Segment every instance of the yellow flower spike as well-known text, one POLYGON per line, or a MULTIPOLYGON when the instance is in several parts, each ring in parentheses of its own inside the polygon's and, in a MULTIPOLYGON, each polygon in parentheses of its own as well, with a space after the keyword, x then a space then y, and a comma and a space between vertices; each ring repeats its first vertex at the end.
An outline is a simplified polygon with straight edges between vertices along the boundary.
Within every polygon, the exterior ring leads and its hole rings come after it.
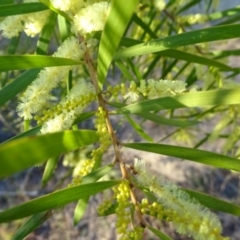
MULTIPOLYGON (((196 199, 192 199, 188 194, 180 189, 175 185, 162 179, 157 179, 151 176, 153 175, 147 172, 145 165, 142 161, 136 160, 135 163, 135 169, 137 173, 136 178, 138 184, 149 189, 155 196, 164 208, 161 212, 166 218, 165 220, 169 222, 173 222, 177 230, 177 232, 191 236, 198 240, 209 239, 215 234, 215 240, 222 240, 223 238, 220 233, 221 233, 221 226, 220 222, 215 215, 211 213, 208 209, 201 205, 196 199), (192 218, 193 214, 195 218, 194 222, 192 222, 192 218)), ((158 213, 158 209, 157 204, 153 203, 149 208, 150 214, 158 213)))

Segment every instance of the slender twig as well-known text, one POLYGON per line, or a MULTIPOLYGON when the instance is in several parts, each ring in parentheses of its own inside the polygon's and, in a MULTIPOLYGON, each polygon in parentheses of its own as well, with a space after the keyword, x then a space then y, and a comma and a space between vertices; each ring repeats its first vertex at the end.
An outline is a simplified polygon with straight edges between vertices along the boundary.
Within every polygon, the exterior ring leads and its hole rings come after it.
MULTIPOLYGON (((122 179, 128 179, 130 183, 130 192, 131 200, 135 207, 136 215, 137 218, 140 226, 143 227, 146 225, 144 220, 140 209, 138 205, 137 199, 133 189, 133 185, 131 182, 127 168, 121 154, 119 146, 121 145, 120 142, 117 137, 114 130, 109 117, 109 112, 104 99, 101 92, 99 92, 99 89, 97 75, 96 70, 93 64, 93 61, 89 53, 87 47, 86 50, 84 54, 84 60, 87 66, 91 79, 92 82, 98 95, 98 100, 99 104, 106 113, 105 119, 109 134, 110 134, 115 154, 115 162, 118 162, 119 164, 122 176, 122 179)), ((83 36, 79 36, 79 40, 82 42, 86 42, 83 36)))

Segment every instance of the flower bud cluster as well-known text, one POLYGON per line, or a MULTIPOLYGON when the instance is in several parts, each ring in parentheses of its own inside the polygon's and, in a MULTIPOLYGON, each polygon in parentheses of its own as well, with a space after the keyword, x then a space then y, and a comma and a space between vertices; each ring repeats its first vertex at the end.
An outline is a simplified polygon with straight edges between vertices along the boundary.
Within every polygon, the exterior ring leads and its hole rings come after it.
POLYGON ((88 159, 84 161, 80 170, 79 169, 78 175, 82 176, 82 177, 90 173, 92 170, 94 166, 95 162, 93 159, 88 159))
POLYGON ((77 176, 73 178, 71 183, 67 185, 69 186, 67 187, 73 187, 81 184, 82 182, 82 176, 78 175, 77 176))
POLYGON ((90 173, 92 170, 96 162, 99 158, 106 150, 111 144, 110 135, 108 131, 105 118, 106 116, 106 111, 104 111, 102 107, 99 107, 95 114, 96 115, 95 126, 97 130, 97 134, 99 135, 99 144, 100 146, 96 149, 92 150, 91 155, 91 159, 88 159, 84 161, 78 173, 77 177, 74 178, 72 184, 77 185, 75 184, 80 184, 81 182, 82 177, 90 173))
POLYGON ((88 104, 95 100, 96 100, 96 94, 94 93, 90 93, 87 95, 82 95, 82 97, 79 93, 79 97, 76 99, 68 99, 60 103, 52 109, 46 110, 43 111, 43 115, 42 117, 36 116, 33 118, 38 121, 37 122, 38 124, 42 124, 47 121, 54 118, 57 115, 71 113, 71 111, 75 111, 76 116, 77 115, 81 114, 82 110, 87 107, 88 104))
POLYGON ((120 238, 122 239, 120 240, 139 240, 143 239, 144 228, 143 228, 139 226, 135 226, 132 230, 128 230, 128 232, 120 238))
POLYGON ((88 104, 96 99, 96 95, 95 90, 92 84, 82 79, 74 86, 66 97, 52 110, 48 110, 43 112, 45 114, 41 119, 40 117, 34 118, 40 123, 44 122, 41 130, 41 134, 49 133, 69 129, 72 125, 75 119, 82 113, 83 109, 87 107, 88 104))
POLYGON ((128 230, 128 226, 131 220, 129 208, 128 210, 129 203, 130 193, 129 181, 125 179, 117 186, 113 187, 114 194, 114 198, 115 198, 118 204, 118 206, 116 210, 117 220, 116 225, 118 234, 122 234, 122 236, 121 240, 125 239, 124 236, 125 235, 127 234, 128 230))
POLYGON ((144 198, 139 205, 139 207, 141 210, 142 214, 147 214, 156 217, 158 219, 162 220, 164 218, 165 212, 164 212, 165 210, 161 204, 156 202, 150 203, 149 203, 148 199, 144 198))
POLYGON ((130 198, 130 191, 129 180, 124 179, 118 186, 113 187, 114 195, 113 197, 115 198, 118 204, 118 206, 116 209, 117 220, 116 225, 118 234, 122 234, 120 238, 120 240, 130 240, 128 239, 134 240, 138 240, 142 239, 143 232, 144 230, 142 227, 138 226, 134 226, 134 228, 133 229, 129 229, 129 225, 131 221, 131 214, 129 210, 130 198))
POLYGON ((100 145, 99 148, 92 152, 93 157, 95 157, 99 155, 99 154, 103 154, 107 148, 111 145, 111 138, 106 122, 106 111, 101 107, 99 107, 95 114, 96 117, 95 122, 95 128, 97 129, 97 133, 99 136, 99 141, 100 145))
POLYGON ((77 175, 73 177, 72 181, 68 186, 70 187, 80 185, 82 182, 82 178, 91 172, 94 166, 95 162, 94 163, 93 159, 87 159, 83 161, 81 165, 80 169, 77 173, 77 175))
POLYGON ((222 237, 221 234, 222 228, 219 219, 205 207, 200 204, 196 199, 192 198, 185 192, 180 189, 175 185, 169 182, 166 182, 161 179, 154 177, 151 173, 146 170, 145 165, 143 161, 135 160, 135 169, 138 174, 136 180, 141 186, 149 189, 149 191, 153 193, 157 199, 158 203, 154 203, 150 206, 146 200, 144 200, 141 205, 141 210, 143 213, 149 211, 150 215, 154 215, 161 219, 163 216, 165 220, 173 223, 177 230, 181 234, 185 234, 192 237, 197 240, 203 240, 207 239, 216 240, 226 240, 229 238, 222 237))
POLYGON ((107 91, 112 94, 112 96, 116 97, 121 93, 124 98, 132 102, 134 102, 138 100, 140 96, 147 97, 145 98, 151 99, 161 97, 169 96, 173 96, 179 94, 180 94, 186 91, 186 83, 185 83, 181 81, 159 80, 150 79, 146 81, 144 80, 140 80, 140 83, 138 87, 135 82, 131 80, 129 87, 128 87, 124 84, 113 86, 115 87, 109 86, 107 90, 107 91))
POLYGON ((112 205, 112 203, 113 199, 106 199, 98 206, 97 211, 100 216, 102 216, 109 210, 112 205))

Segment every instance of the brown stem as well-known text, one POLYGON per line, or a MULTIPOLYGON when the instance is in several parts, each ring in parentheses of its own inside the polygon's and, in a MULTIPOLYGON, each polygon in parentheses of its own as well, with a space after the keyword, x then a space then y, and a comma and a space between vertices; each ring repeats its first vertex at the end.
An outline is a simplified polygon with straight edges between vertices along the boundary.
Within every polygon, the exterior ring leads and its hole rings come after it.
MULTIPOLYGON (((109 134, 110 134, 112 140, 113 148, 114 146, 115 157, 115 161, 119 163, 120 168, 123 180, 124 179, 128 179, 130 182, 130 190, 131 200, 134 205, 135 205, 136 215, 140 225, 143 227, 145 226, 145 222, 142 216, 142 214, 138 206, 137 200, 134 192, 133 191, 133 186, 129 177, 128 172, 121 154, 119 146, 120 141, 118 139, 116 135, 110 120, 109 117, 109 112, 107 108, 106 103, 103 97, 101 92, 99 92, 99 88, 98 83, 96 70, 93 64, 93 61, 88 51, 88 49, 87 48, 84 54, 84 60, 87 66, 91 79, 92 82, 98 95, 98 98, 99 106, 101 106, 106 113, 105 119, 109 134)), ((79 39, 81 42, 85 42, 84 37, 79 35, 79 39)))

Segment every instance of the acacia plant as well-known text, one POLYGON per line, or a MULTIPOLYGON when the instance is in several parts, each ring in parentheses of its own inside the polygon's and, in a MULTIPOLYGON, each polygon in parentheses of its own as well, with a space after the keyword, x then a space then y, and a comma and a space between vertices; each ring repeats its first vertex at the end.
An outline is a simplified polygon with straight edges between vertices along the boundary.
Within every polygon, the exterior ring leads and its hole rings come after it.
MULTIPOLYGON (((151 231, 161 239, 172 239, 159 229, 153 228, 144 216, 149 215, 160 221, 171 222, 178 233, 200 240, 227 240, 228 236, 223 236, 221 222, 211 209, 240 216, 239 206, 200 192, 180 188, 160 176, 154 176, 143 159, 127 159, 123 157, 124 149, 128 148, 165 155, 209 165, 218 168, 240 171, 239 153, 239 120, 240 88, 235 79, 239 72, 239 68, 230 66, 226 60, 230 56, 239 55, 239 50, 218 50, 215 45, 240 37, 240 25, 234 22, 239 21, 239 6, 222 11, 217 11, 217 1, 175 0, 138 1, 108 0, 36 0, 24 1, 2 0, 0 4, 0 29, 3 37, 9 39, 9 46, 0 58, 1 81, 0 104, 4 109, 17 99, 16 115, 22 119, 23 132, 0 145, 0 177, 4 178, 30 167, 41 164, 45 166, 42 178, 44 186, 52 175, 60 157, 64 155, 63 164, 75 168, 71 182, 61 189, 0 212, 0 223, 7 222, 26 217, 30 217, 14 235, 12 239, 22 239, 53 214, 54 210, 64 206, 71 202, 78 201, 74 217, 75 224, 79 222, 91 196, 108 189, 111 193, 110 198, 103 200, 98 209, 98 215, 103 216, 116 213, 116 230, 121 239, 143 239, 147 231, 151 231), (164 126, 171 126, 181 146, 164 144, 164 140, 158 141, 148 134, 143 127, 146 120, 152 121, 159 130, 164 126), (128 142, 118 133, 126 122, 143 140, 139 142, 128 142), (198 149, 203 144, 220 138, 224 139, 224 146, 221 154, 198 149), (217 117, 220 122, 209 132, 199 134, 199 124, 207 123, 217 117), (36 48, 31 52, 23 48, 18 48, 26 39, 37 36, 36 48), (122 176, 114 180, 106 181, 100 179, 117 169, 122 176), (92 129, 82 129, 80 122, 91 120, 95 123, 92 129), (191 130, 193 147, 186 147, 184 141, 191 130), (84 159, 81 154, 88 145, 92 145, 90 155, 84 159), (114 159, 106 158, 107 149, 113 149, 114 159), (190 14, 192 8, 201 9, 198 14, 190 14), (52 50, 54 40, 57 44, 56 50, 52 50), (113 123, 113 116, 120 124, 113 123), (137 195, 136 190, 143 192, 137 195), (227 129, 227 134, 221 133, 227 129)), ((162 139, 170 138, 174 134, 169 134, 162 139)))

